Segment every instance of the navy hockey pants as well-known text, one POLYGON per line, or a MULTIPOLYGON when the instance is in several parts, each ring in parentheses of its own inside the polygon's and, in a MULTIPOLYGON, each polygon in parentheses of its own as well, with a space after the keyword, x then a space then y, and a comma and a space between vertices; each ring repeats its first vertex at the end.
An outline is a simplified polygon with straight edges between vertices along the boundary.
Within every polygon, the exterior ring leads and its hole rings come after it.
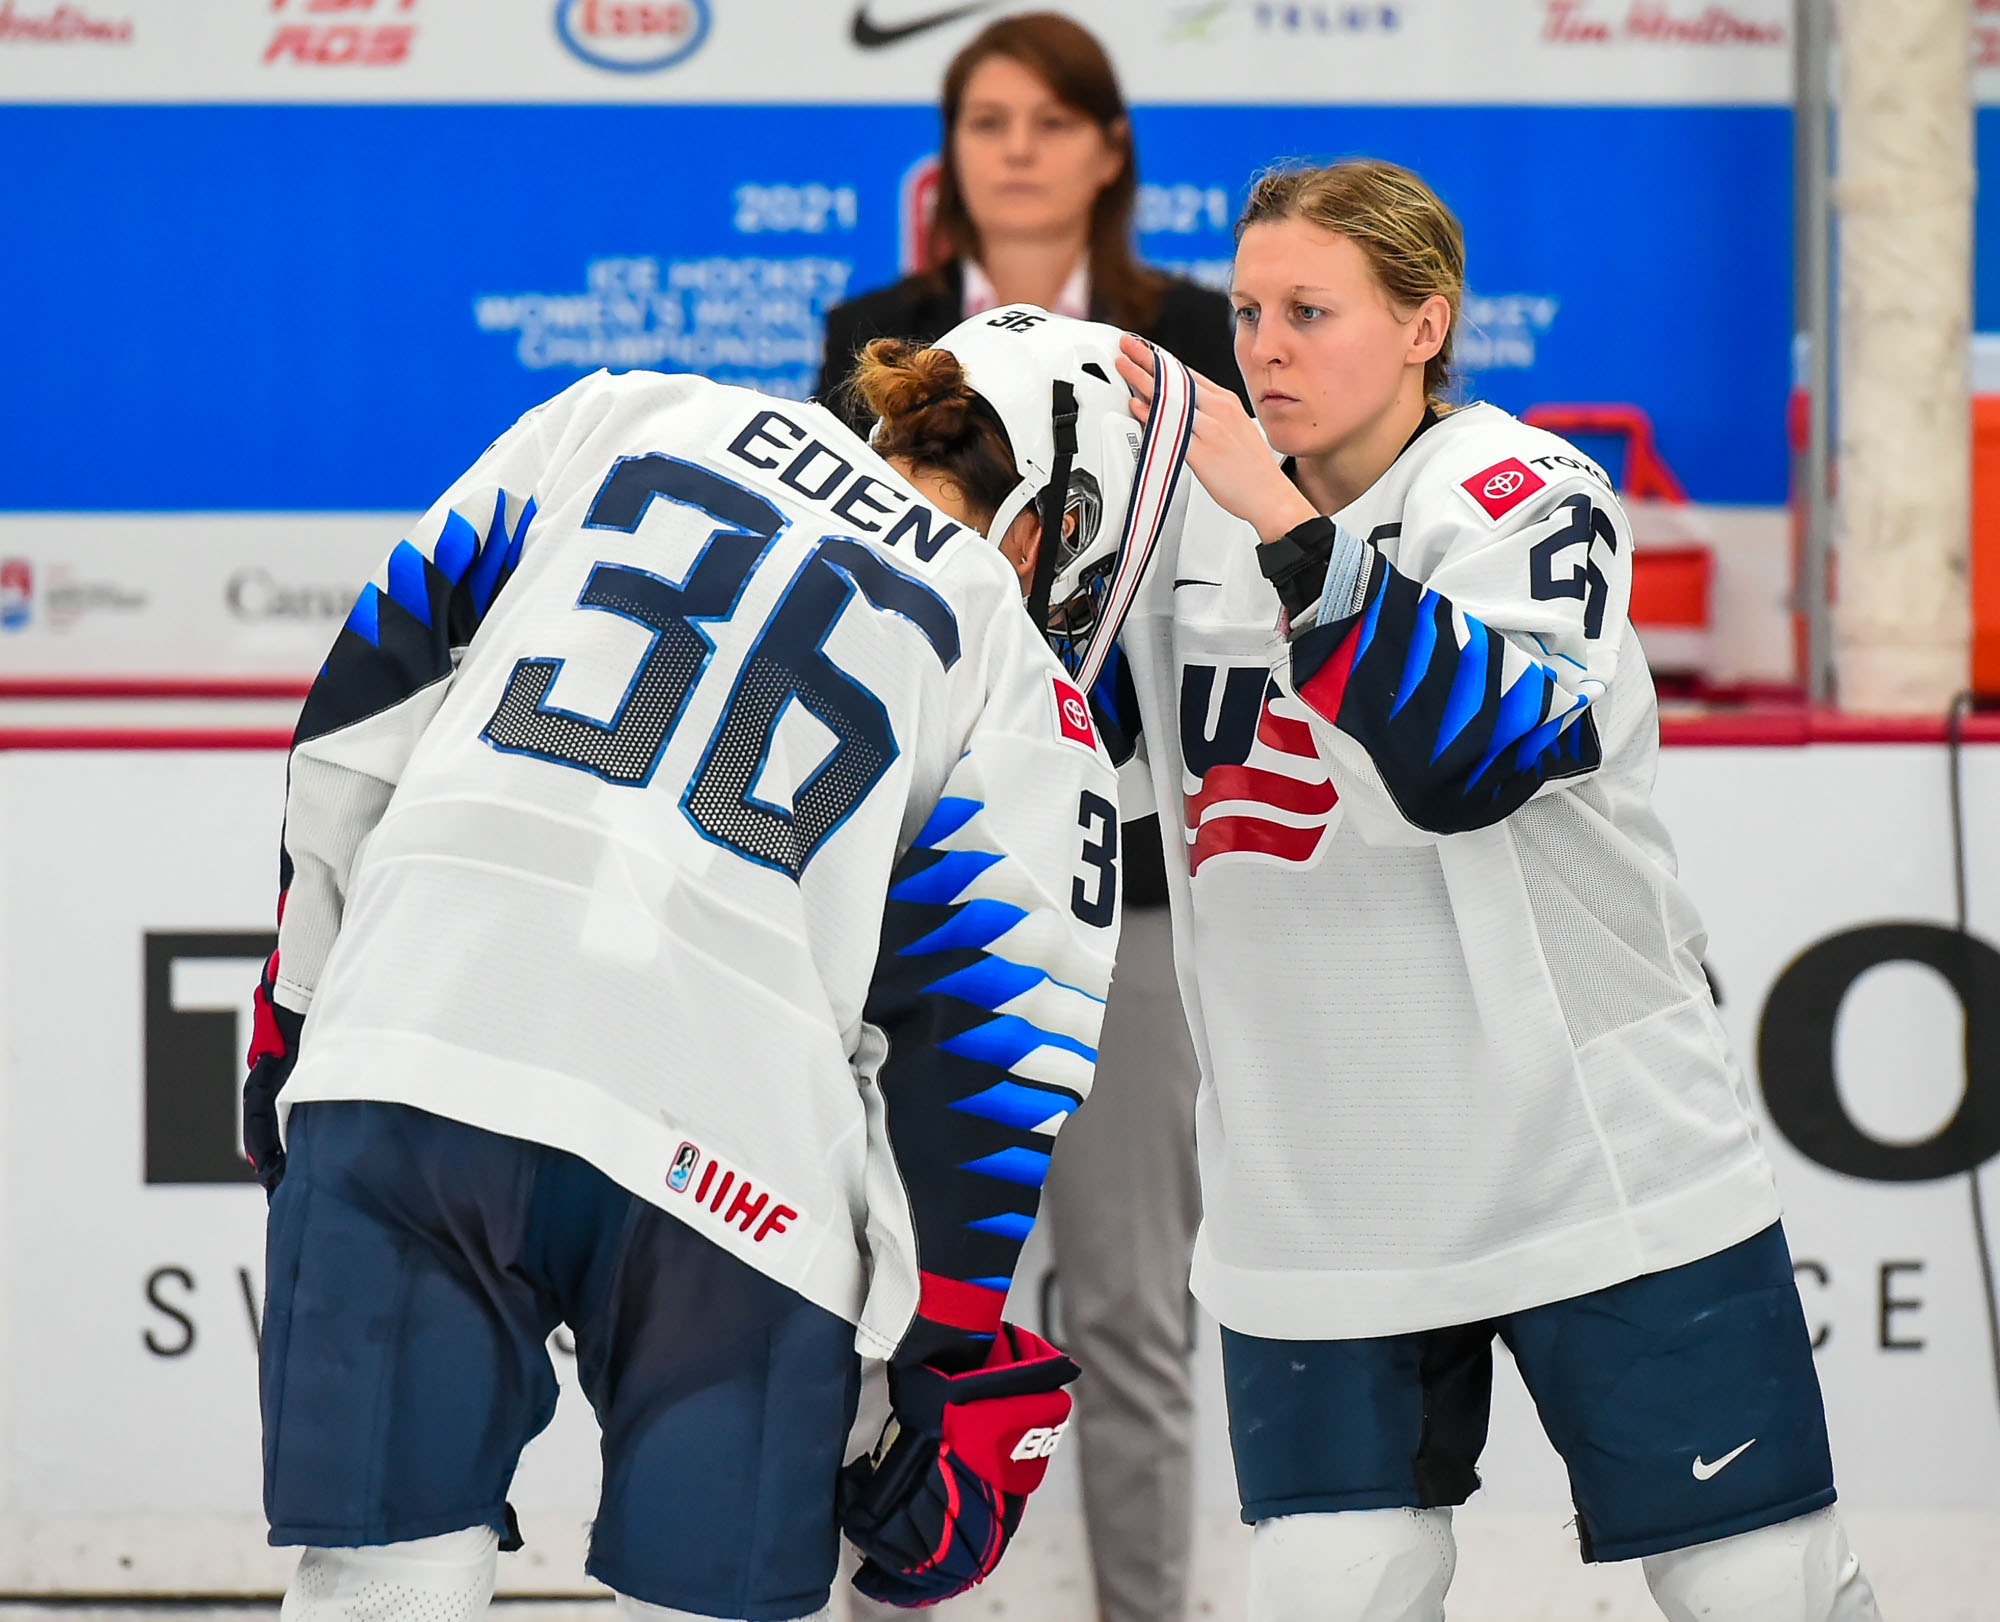
POLYGON ((1832 1504, 1835 1491, 1820 1388, 1783 1230, 1776 1224, 1746 1241, 1689 1264, 1491 1321, 1371 1339, 1287 1342, 1222 1331, 1231 1436, 1245 1521, 1332 1510, 1459 1505, 1479 1486, 1476 1464, 1486 1438, 1495 1336, 1510 1348, 1548 1436, 1568 1468, 1584 1560, 1616 1561, 1682 1548, 1789 1520, 1832 1504))
POLYGON ((522 1448, 552 1418, 559 1392, 547 1342, 559 1323, 574 1331, 579 1380, 602 1425, 603 1486, 587 1570, 617 1592, 666 1607, 745 1619, 798 1618, 826 1605, 838 1558, 833 1492, 859 1388, 852 1326, 775 1283, 572 1155, 390 1103, 315 1102, 291 1112, 287 1172, 270 1205, 261 1368, 266 1510, 273 1543, 341 1547, 403 1541, 484 1523, 505 1530, 507 1490, 522 1448))

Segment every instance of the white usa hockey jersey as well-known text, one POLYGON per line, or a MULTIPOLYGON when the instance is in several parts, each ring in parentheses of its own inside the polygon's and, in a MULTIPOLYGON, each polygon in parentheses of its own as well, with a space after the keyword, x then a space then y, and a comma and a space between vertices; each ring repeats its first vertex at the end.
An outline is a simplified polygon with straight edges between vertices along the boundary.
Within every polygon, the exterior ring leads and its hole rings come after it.
POLYGON ((1116 786, 1083 704, 1022 609, 1016 577, 994 547, 933 508, 827 411, 685 377, 597 373, 522 419, 430 511, 360 597, 304 707, 291 759, 275 998, 306 1015, 297 1065, 280 1100, 386 1099, 575 1153, 761 1271, 853 1322, 862 1352, 925 1356, 994 1328, 1058 1127, 1088 1090, 1116 937, 1116 786))
POLYGON ((1197 1116, 1205 1214, 1193 1264, 1196 1295, 1230 1328, 1278 1339, 1369 1337, 1479 1320, 1700 1258, 1759 1231, 1779 1215, 1775 1191, 1701 966, 1704 936, 1650 802, 1658 723, 1652 682, 1628 620, 1631 532, 1602 472, 1563 441, 1480 404, 1436 420, 1337 521, 1319 624, 1308 610, 1286 635, 1254 534, 1194 487, 1177 548, 1159 559, 1122 634, 1130 671, 1095 688, 1120 732, 1140 728, 1163 823, 1179 811, 1183 837, 1167 841, 1183 992, 1205 1072, 1197 1116))

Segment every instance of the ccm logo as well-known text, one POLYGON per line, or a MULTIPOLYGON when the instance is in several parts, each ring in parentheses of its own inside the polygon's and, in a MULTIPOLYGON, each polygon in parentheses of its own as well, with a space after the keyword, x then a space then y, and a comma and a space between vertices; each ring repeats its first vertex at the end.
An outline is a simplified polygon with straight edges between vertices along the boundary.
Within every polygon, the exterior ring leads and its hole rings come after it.
POLYGON ((1009 1456, 1013 1461, 1026 1461, 1049 1458, 1054 1454, 1067 1427, 1066 1422, 1053 1427, 1033 1427, 1025 1432, 1009 1456))

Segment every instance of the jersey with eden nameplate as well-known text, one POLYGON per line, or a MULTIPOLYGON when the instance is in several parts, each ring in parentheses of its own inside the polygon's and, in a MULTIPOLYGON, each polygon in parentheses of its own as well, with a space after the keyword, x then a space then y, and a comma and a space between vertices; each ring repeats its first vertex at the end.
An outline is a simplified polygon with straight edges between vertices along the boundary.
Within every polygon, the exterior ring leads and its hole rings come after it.
POLYGON ((298 1063, 281 1100, 386 1099, 573 1152, 760 1270, 854 1323, 863 1352, 926 1354, 993 1330, 1057 1130, 1088 1090, 1117 931, 1116 783, 1085 706, 1023 610, 1015 574, 991 544, 934 508, 826 411, 688 377, 595 374, 524 417, 426 515, 363 592, 304 708, 291 761, 276 998, 306 1015, 298 1063))
POLYGON ((1181 838, 1167 840, 1178 962, 1205 1079, 1197 1111, 1205 1214, 1193 1264, 1196 1295, 1231 1329, 1280 1340, 1370 1337, 1467 1322, 1572 1296, 1709 1255, 1769 1226, 1779 1203, 1701 966, 1705 937, 1650 799, 1658 744, 1654 689, 1629 618, 1631 530, 1604 473, 1570 444, 1478 404, 1430 423, 1373 486, 1343 511, 1324 601, 1293 626, 1260 569, 1256 535, 1196 488, 1173 552, 1160 559, 1122 633, 1148 768, 1162 813, 1180 812, 1181 838))

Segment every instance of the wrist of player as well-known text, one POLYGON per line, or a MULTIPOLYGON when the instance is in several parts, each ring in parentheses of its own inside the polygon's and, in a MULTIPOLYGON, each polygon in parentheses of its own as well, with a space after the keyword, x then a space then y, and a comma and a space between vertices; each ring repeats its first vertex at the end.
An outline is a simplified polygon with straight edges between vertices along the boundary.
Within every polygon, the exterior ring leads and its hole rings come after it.
POLYGON ((890 1370, 891 1409, 899 1425, 938 1438, 979 1475, 1008 1492, 1026 1494, 1039 1485, 1071 1408, 1066 1387, 1080 1375, 1076 1364, 1051 1343, 1015 1325, 1002 1324, 983 1363, 969 1370, 951 1371, 927 1364, 890 1370), (1024 1447, 1023 1442, 1037 1438, 1037 1448, 1024 1447))
POLYGON ((1310 501, 1276 468, 1276 485, 1268 486, 1261 494, 1255 510, 1241 515, 1256 529, 1260 544, 1267 545, 1280 541, 1320 516, 1310 501))
POLYGON ((1250 524, 1262 544, 1276 541, 1317 515, 1310 501, 1289 479, 1259 436, 1208 447, 1198 441, 1190 453, 1189 465, 1212 498, 1228 513, 1250 524))
POLYGON ((285 1157, 279 1123, 278 1098, 295 1065, 305 1016, 278 1003, 273 995, 276 954, 255 994, 252 1039, 247 1056, 248 1070, 243 1090, 243 1151, 267 1194, 273 1193, 283 1177, 285 1157))

